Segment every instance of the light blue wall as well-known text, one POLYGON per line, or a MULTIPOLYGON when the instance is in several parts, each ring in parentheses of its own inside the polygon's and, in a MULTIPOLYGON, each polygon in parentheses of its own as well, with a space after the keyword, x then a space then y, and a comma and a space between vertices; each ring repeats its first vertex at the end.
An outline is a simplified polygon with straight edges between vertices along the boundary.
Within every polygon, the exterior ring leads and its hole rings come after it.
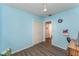
MULTIPOLYGON (((0 25, 1 23, 0 27, 1 29, 0 30, 1 33, 2 32, 2 34, 0 33, 0 35, 3 35, 0 37, 1 38, 0 41, 0 46, 2 47, 2 49, 0 50, 5 50, 7 48, 12 48, 13 52, 15 52, 15 51, 23 48, 27 48, 31 46, 32 46, 32 23, 34 19, 38 19, 38 18, 42 20, 42 22, 45 17, 41 17, 35 16, 26 12, 25 12, 21 10, 19 10, 15 8, 13 8, 3 5, 4 6, 0 7, 0 21, 1 21, 0 25), (2 46, 1 45, 1 41, 2 42, 2 46), (2 12, 1 10, 2 8, 2 12)), ((62 12, 48 18, 52 19, 53 23, 52 27, 53 29, 52 33, 53 35, 52 44, 54 45, 62 48, 65 49, 67 48, 67 44, 68 44, 66 40, 66 36, 65 38, 62 33, 63 29, 67 28, 69 30, 69 34, 71 38, 75 38, 76 40, 77 36, 77 33, 79 29, 79 7, 75 8, 73 8, 73 9, 62 12), (61 18, 63 19, 63 22, 61 23, 56 22, 61 18)))
POLYGON ((2 27, 1 24, 2 26, 1 22, 2 24, 1 19, 2 17, 1 16, 2 12, 1 14, 1 3, 0 6, 0 52, 2 49, 1 50, 2 46, 2 41, 1 36, 2 38, 1 34, 2 36, 2 27))
POLYGON ((70 37, 76 39, 78 34, 79 28, 79 7, 78 7, 68 10, 65 11, 57 14, 48 18, 52 19, 53 23, 52 28, 53 26, 53 33, 52 31, 53 36, 52 43, 54 45, 62 48, 65 49, 67 48, 68 42, 67 43, 66 37, 64 37, 62 32, 64 28, 65 29, 68 29, 69 31, 69 33, 70 37), (58 23, 58 19, 63 19, 63 22, 62 23, 58 23))
POLYGON ((27 48, 32 46, 32 24, 33 20, 39 18, 39 17, 33 15, 28 13, 21 10, 19 10, 15 8, 10 7, 3 5, 2 10, 2 50, 5 50, 7 48, 11 48, 13 51, 14 52, 17 50, 24 49, 22 48, 27 48))

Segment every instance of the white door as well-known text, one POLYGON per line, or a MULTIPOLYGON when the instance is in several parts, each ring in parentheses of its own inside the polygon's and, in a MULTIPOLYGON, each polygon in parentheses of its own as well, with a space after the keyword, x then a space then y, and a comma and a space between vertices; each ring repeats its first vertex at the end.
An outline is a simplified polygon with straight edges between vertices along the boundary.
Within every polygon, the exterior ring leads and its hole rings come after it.
POLYGON ((43 31, 42 33, 43 29, 42 25, 43 27, 42 22, 41 20, 34 20, 33 23, 33 45, 37 44, 41 42, 42 42, 43 36, 43 31))

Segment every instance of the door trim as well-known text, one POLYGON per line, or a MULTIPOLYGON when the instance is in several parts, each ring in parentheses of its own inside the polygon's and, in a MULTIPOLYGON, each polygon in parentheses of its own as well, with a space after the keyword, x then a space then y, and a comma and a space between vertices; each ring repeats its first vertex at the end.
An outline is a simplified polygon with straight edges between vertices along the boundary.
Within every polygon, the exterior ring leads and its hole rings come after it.
MULTIPOLYGON (((45 42, 45 22, 51 21, 51 25, 53 25, 53 20, 48 18, 46 18, 44 22, 43 20, 43 42, 45 42)), ((51 43, 52 45, 52 40, 53 38, 52 36, 51 43)), ((53 27, 51 28, 53 29, 53 27)), ((53 30, 51 31, 53 32, 53 30)), ((52 33, 51 35, 53 35, 52 33)))

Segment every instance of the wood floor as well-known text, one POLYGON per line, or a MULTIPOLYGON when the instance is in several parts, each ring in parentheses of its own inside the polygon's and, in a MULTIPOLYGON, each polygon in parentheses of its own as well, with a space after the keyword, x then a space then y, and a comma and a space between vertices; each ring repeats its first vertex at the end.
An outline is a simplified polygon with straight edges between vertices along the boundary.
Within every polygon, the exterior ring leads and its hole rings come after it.
POLYGON ((43 42, 41 43, 40 43, 32 47, 21 51, 14 54, 12 55, 15 56, 66 56, 66 51, 57 47, 54 46, 50 47, 46 47, 45 43, 43 42))

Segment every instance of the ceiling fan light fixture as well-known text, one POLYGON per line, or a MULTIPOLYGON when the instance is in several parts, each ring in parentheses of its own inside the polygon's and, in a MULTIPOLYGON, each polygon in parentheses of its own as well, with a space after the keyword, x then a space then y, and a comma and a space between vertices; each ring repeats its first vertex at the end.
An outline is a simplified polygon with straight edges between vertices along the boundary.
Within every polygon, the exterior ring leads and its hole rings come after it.
POLYGON ((44 7, 43 11, 46 12, 47 12, 47 4, 46 3, 43 5, 44 7))
POLYGON ((47 8, 44 8, 43 11, 46 12, 47 10, 47 8))

